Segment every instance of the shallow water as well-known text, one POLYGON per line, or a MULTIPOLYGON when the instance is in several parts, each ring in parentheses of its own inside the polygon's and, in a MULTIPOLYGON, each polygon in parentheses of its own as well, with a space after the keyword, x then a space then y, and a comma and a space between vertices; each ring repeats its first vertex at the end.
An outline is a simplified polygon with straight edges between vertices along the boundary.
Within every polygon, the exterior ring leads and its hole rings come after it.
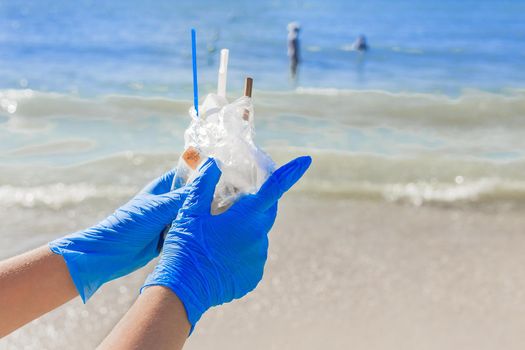
MULTIPOLYGON (((392 93, 377 91, 303 90, 287 92, 271 92, 259 91, 255 103, 256 141, 280 164, 296 155, 312 154, 315 165, 296 189, 304 192, 379 200, 456 205, 506 202, 520 206, 525 201, 525 183, 522 178, 525 168, 525 143, 521 132, 525 110, 525 93, 519 89, 506 94, 470 91, 456 98, 436 94, 392 93)), ((175 165, 183 143, 183 133, 189 122, 189 101, 116 95, 97 98, 83 98, 24 90, 6 90, 0 93, 6 106, 16 106, 0 123, 0 139, 3 147, 0 151, 0 205, 29 205, 33 202, 61 207, 84 198, 131 195, 129 181, 136 185, 161 172, 175 165)))
POLYGON ((157 1, 153 4, 141 1, 111 1, 103 4, 85 0, 73 3, 26 1, 22 4, 2 2, 0 8, 0 88, 26 87, 41 91, 77 93, 83 96, 113 93, 181 97, 191 97, 189 27, 197 27, 201 89, 215 87, 218 51, 222 47, 231 48, 230 79, 233 89, 240 90, 245 75, 253 75, 256 89, 283 90, 291 86, 287 79, 286 24, 294 20, 301 22, 302 58, 299 85, 305 87, 349 88, 457 93, 466 88, 498 89, 521 86, 525 78, 525 51, 523 43, 525 4, 520 0, 493 1, 489 0, 465 1, 442 0, 422 1, 407 0, 392 2, 384 0, 360 1, 355 0, 301 1, 282 1, 268 0, 252 2, 221 1, 157 1), (359 33, 368 36, 371 49, 364 57, 348 50, 359 33))

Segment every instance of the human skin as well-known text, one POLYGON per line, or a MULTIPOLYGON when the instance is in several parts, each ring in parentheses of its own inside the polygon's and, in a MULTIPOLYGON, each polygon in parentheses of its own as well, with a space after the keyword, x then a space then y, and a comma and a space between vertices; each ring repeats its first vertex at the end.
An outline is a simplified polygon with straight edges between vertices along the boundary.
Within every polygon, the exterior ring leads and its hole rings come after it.
POLYGON ((99 347, 99 349, 182 349, 183 346, 189 334, 191 326, 188 321, 184 307, 176 294, 166 287, 158 286, 153 286, 145 289, 130 309, 99 347))
POLYGON ((43 246, 36 249, 0 262, 0 338, 8 334, 27 323, 62 305, 77 296, 78 294, 63 258, 51 252, 47 246, 43 246))
MULTIPOLYGON (((209 307, 240 298, 255 288, 262 277, 268 246, 267 235, 275 219, 278 199, 300 179, 311 163, 311 157, 299 157, 275 171, 256 194, 243 197, 227 212, 216 216, 210 214, 213 195, 221 173, 214 159, 209 159, 203 166, 202 174, 194 180, 185 202, 166 239, 161 258, 152 276, 146 283, 142 293, 129 311, 101 345, 101 349, 156 348, 182 348, 191 328, 209 307), (216 285, 212 299, 208 293, 198 294, 193 302, 186 289, 179 287, 188 280, 192 286, 202 286, 201 276, 206 278, 204 284, 216 285), (207 255, 210 274, 202 275, 202 270, 188 263, 207 255), (229 284, 220 276, 225 276, 236 283, 230 285, 229 295, 220 287, 229 284), (196 254, 195 260, 191 257, 192 251, 196 254)), ((17 328, 73 299, 78 293, 68 268, 76 260, 68 260, 50 250, 47 245, 0 263, 0 337, 7 335, 17 328)), ((93 264, 86 264, 84 268, 90 272, 97 272, 93 264)), ((79 254, 91 254, 89 249, 79 254)), ((132 230, 129 235, 137 234, 132 230)))
MULTIPOLYGON (((7 335, 20 327, 75 298, 78 294, 63 258, 51 252, 47 246, 43 246, 31 251, 0 262, 0 338, 7 335)), ((164 287, 154 286, 145 289, 134 304, 104 342, 100 345, 100 349, 135 349, 139 348, 170 349, 181 349, 190 331, 190 327, 184 307, 176 295, 170 290, 164 287)))

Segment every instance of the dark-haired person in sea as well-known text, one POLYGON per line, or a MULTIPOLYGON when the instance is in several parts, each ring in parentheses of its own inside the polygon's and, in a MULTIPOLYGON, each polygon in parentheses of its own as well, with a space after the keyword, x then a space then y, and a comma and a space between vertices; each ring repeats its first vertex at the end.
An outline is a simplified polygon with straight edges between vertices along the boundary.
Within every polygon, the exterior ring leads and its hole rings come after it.
POLYGON ((369 48, 367 41, 365 36, 361 34, 358 37, 355 41, 352 46, 353 50, 364 52, 368 50, 369 48))
POLYGON ((300 62, 300 58, 299 54, 300 50, 300 45, 298 36, 299 36, 300 27, 299 23, 295 22, 288 23, 288 56, 290 60, 290 72, 292 79, 295 79, 297 75, 297 69, 300 62))

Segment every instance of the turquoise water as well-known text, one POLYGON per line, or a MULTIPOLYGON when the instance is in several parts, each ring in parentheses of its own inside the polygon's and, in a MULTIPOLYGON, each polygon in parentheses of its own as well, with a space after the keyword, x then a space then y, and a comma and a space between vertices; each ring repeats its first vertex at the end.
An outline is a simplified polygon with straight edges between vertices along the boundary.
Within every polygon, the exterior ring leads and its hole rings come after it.
POLYGON ((54 2, 32 1, 0 2, 0 88, 29 88, 37 90, 79 94, 85 96, 113 93, 151 95, 190 98, 191 88, 189 49, 189 28, 194 27, 198 30, 198 47, 201 88, 205 90, 215 86, 217 50, 224 47, 231 49, 230 76, 231 88, 240 90, 243 77, 248 74, 254 76, 257 88, 268 90, 282 90, 294 87, 287 79, 286 24, 295 19, 302 24, 302 63, 298 86, 310 87, 438 92, 457 95, 462 89, 471 88, 498 91, 507 88, 521 87, 525 77, 525 3, 521 1, 392 1, 383 0, 361 1, 330 0, 326 1, 267 1, 247 2, 225 1, 166 1, 54 2), (363 56, 347 50, 361 32, 367 36, 372 50, 363 56))
POLYGON ((296 154, 315 154, 313 168, 298 189, 327 194, 392 200, 407 199, 415 203, 519 199, 525 203, 525 140, 522 135, 525 124, 525 26, 523 1, 334 1, 300 1, 217 2, 157 1, 153 4, 139 1, 0 3, 0 204, 24 203, 25 194, 42 193, 44 203, 55 201, 45 189, 59 187, 64 193, 58 197, 69 203, 78 191, 107 196, 106 182, 126 183, 124 178, 115 179, 107 164, 118 165, 123 173, 142 167, 144 176, 128 180, 136 184, 156 175, 155 168, 174 166, 183 147, 183 134, 190 121, 188 110, 192 104, 190 28, 197 28, 200 99, 216 87, 219 49, 230 48, 228 87, 230 100, 240 96, 244 76, 251 75, 255 80, 254 100, 257 143, 281 164, 296 154), (286 24, 293 20, 301 22, 302 62, 297 83, 289 80, 286 50, 286 24), (371 50, 363 55, 348 49, 360 33, 367 35, 371 50), (96 183, 94 173, 103 180, 96 183))

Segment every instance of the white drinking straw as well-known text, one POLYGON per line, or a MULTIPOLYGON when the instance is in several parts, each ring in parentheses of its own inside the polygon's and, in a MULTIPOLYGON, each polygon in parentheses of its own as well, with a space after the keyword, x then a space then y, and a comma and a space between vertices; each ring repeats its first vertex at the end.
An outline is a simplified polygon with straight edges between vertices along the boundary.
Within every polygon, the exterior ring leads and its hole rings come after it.
POLYGON ((218 75, 218 82, 217 93, 219 96, 226 97, 227 70, 229 53, 229 49, 222 49, 221 52, 220 59, 220 63, 218 75))

